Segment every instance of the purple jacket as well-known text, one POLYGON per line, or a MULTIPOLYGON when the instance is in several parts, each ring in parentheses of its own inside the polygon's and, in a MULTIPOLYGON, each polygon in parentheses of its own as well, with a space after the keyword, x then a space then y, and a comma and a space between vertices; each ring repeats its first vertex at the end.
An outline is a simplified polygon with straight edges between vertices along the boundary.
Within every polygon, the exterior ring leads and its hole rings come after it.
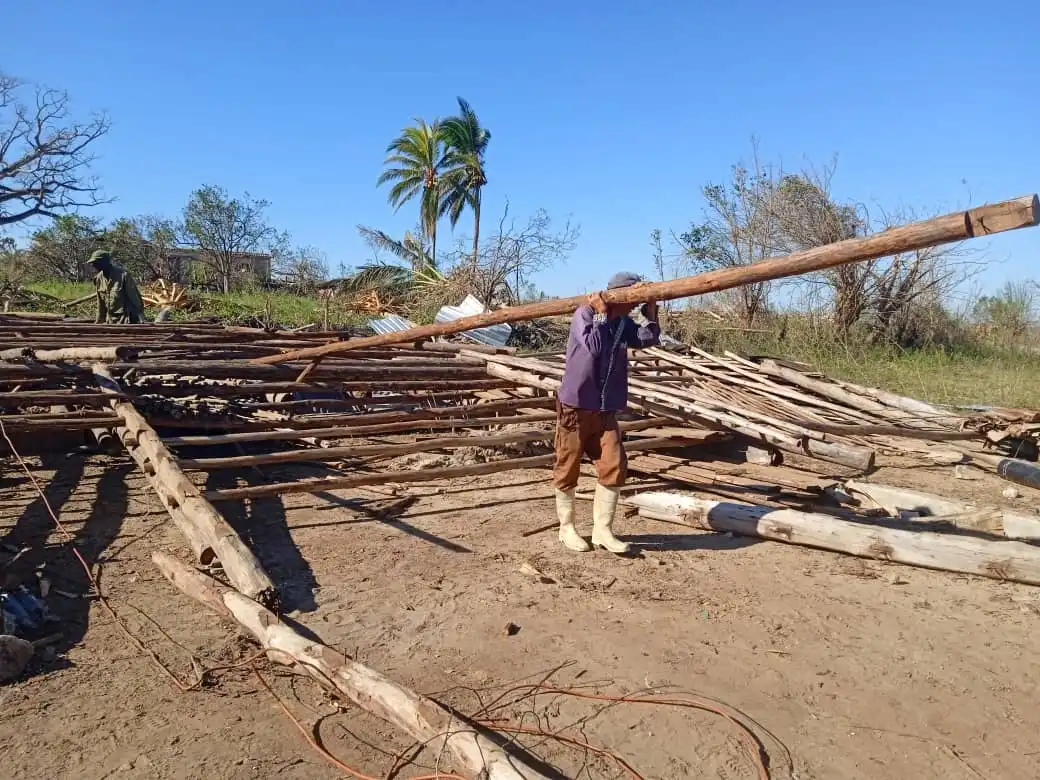
POLYGON ((609 411, 621 411, 627 407, 628 364, 627 347, 644 348, 657 345, 660 335, 660 328, 657 322, 648 322, 641 326, 627 316, 611 321, 596 316, 591 306, 585 305, 574 313, 567 347, 565 372, 558 393, 561 404, 586 410, 609 411))

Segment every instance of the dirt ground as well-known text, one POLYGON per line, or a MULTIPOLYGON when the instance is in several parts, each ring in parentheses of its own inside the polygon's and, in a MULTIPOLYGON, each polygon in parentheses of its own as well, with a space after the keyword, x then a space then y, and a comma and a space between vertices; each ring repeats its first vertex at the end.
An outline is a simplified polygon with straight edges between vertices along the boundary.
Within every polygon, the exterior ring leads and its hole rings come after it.
MULTIPOLYGON (((1040 778, 1040 709, 1036 708, 1040 650, 1040 589, 851 558, 775 543, 699 533, 637 517, 619 520, 620 535, 644 547, 641 559, 567 553, 550 531, 525 538, 520 533, 554 519, 546 472, 531 471, 419 485, 272 499, 225 511, 282 588, 288 613, 327 642, 407 685, 472 713, 518 680, 547 678, 558 687, 618 692, 672 686, 721 700, 745 713, 787 745, 799 780, 872 778, 1017 779, 1040 778)), ((182 692, 124 636, 99 602, 50 596, 66 637, 56 657, 35 665, 28 679, 0 688, 0 776, 7 778, 330 778, 344 776, 314 751, 247 667, 217 672, 203 689, 182 692)), ((102 590, 129 629, 183 680, 193 681, 192 655, 206 668, 246 661, 256 649, 169 585, 149 563, 155 548, 186 557, 187 548, 136 470, 122 458, 54 455, 33 459, 49 499, 88 560, 100 565, 102 590)), ((580 721, 582 738, 621 754, 645 778, 755 778, 757 773, 736 727, 719 715, 662 706, 597 703, 545 695, 488 711, 543 729, 580 721)), ((386 777, 409 741, 354 707, 337 707, 312 684, 264 663, 261 673, 308 732, 316 723, 325 746, 343 761, 374 777, 386 777)), ((16 563, 25 573, 43 561, 56 588, 83 593, 86 583, 63 538, 53 531, 42 503, 7 459, 0 474, 0 542, 34 548, 16 563)), ((882 469, 874 480, 1000 504, 1000 480, 959 481, 948 468, 882 469)), ((526 742, 568 777, 632 777, 609 758, 535 739, 526 742)), ((433 773, 437 752, 427 749, 400 777, 433 773)), ((767 739, 775 777, 787 777, 781 747, 767 739)), ((237 476, 223 473, 210 486, 228 485, 237 476)), ((580 514, 588 524, 592 504, 581 502, 580 514)), ((1038 497, 1018 499, 1019 510, 1038 497)))

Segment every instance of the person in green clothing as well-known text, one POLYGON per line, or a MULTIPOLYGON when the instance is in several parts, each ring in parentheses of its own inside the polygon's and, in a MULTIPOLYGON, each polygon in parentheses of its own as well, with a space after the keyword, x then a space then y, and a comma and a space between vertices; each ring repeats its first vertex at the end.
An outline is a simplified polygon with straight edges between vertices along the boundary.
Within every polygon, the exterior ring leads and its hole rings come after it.
POLYGON ((137 324, 144 321, 144 306, 141 295, 135 281, 125 269, 113 263, 111 253, 105 250, 96 250, 86 263, 98 272, 94 280, 97 300, 97 310, 96 323, 124 324, 137 324))

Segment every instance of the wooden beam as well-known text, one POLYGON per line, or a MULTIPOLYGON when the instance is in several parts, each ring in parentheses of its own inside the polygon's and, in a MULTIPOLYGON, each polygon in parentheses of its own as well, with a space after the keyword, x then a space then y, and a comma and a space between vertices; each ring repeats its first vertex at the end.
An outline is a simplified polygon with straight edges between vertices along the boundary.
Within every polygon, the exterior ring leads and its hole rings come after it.
MULTIPOLYGON (((606 303, 635 305, 650 299, 661 301, 707 294, 755 283, 768 281, 967 239, 975 236, 1034 226, 1040 221, 1040 201, 1035 194, 966 211, 961 211, 869 235, 758 262, 752 265, 718 270, 684 278, 603 292, 606 303)), ((254 362, 268 364, 315 358, 361 348, 408 342, 458 333, 487 326, 571 313, 588 302, 586 295, 501 309, 448 322, 421 326, 407 330, 295 350, 281 355, 256 358, 254 362)))
MULTIPOLYGON (((257 421, 238 424, 231 423, 228 427, 239 427, 252 432, 265 432, 271 429, 278 433, 289 427, 301 432, 319 431, 342 427, 349 429, 342 436, 360 435, 356 429, 365 429, 366 433, 382 433, 390 431, 377 429, 376 425, 407 423, 418 429, 423 427, 423 421, 438 420, 462 422, 473 419, 493 418, 499 412, 520 409, 541 409, 553 407, 553 399, 537 398, 522 398, 466 404, 459 406, 433 407, 418 407, 404 410, 343 414, 325 414, 294 418, 290 421, 280 420, 257 421)), ((225 437, 212 435, 173 437, 164 440, 168 446, 206 446, 212 444, 226 444, 251 440, 237 438, 243 434, 229 434, 225 437)), ((360 405, 365 404, 366 399, 358 399, 360 405)), ((372 403, 378 403, 380 399, 368 399, 372 403)), ((416 402, 425 399, 415 398, 416 402)))
POLYGON ((124 345, 99 347, 95 346, 69 347, 54 349, 35 349, 31 346, 22 347, 0 351, 0 361, 11 361, 34 360, 38 362, 55 362, 106 361, 110 362, 122 360, 135 359, 138 353, 136 347, 124 345))

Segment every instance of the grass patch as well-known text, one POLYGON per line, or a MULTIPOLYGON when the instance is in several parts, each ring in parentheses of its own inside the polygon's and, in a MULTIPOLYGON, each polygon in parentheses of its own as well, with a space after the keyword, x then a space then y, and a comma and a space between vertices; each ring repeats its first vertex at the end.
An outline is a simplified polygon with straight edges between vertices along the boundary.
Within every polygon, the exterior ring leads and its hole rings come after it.
POLYGON ((799 338, 782 340, 764 334, 756 339, 740 338, 712 339, 712 344, 701 347, 717 353, 727 349, 739 354, 778 357, 810 364, 817 371, 831 378, 879 388, 932 403, 1040 408, 1040 353, 1023 349, 1004 349, 983 345, 969 345, 953 348, 934 347, 911 349, 861 344, 847 344, 799 338))
POLYGON ((1017 350, 1003 350, 981 347, 954 350, 924 349, 906 351, 883 348, 865 348, 856 351, 831 347, 809 350, 799 358, 813 364, 819 371, 834 378, 881 388, 903 395, 940 404, 984 405, 1040 408, 1040 354, 1017 350))
POLYGON ((49 281, 36 282, 26 285, 28 289, 58 298, 65 301, 74 300, 94 292, 94 286, 92 282, 70 282, 58 280, 47 280, 49 281))
MULTIPOLYGON (((202 293, 194 295, 195 305, 191 310, 176 310, 173 314, 173 321, 207 318, 215 318, 228 324, 257 326, 266 325, 292 328, 314 323, 323 325, 325 320, 325 301, 319 298, 269 291, 241 291, 227 294, 215 293, 202 293)), ((27 285, 29 289, 66 301, 74 300, 92 293, 94 289, 92 282, 79 283, 51 280, 27 285)), ((345 311, 333 303, 328 312, 329 326, 334 329, 358 325, 364 322, 367 316, 345 311)), ((60 311, 82 316, 88 311, 93 311, 93 303, 87 302, 71 312, 48 306, 38 306, 40 311, 60 311)), ((147 307, 150 317, 156 313, 155 307, 147 307)))

